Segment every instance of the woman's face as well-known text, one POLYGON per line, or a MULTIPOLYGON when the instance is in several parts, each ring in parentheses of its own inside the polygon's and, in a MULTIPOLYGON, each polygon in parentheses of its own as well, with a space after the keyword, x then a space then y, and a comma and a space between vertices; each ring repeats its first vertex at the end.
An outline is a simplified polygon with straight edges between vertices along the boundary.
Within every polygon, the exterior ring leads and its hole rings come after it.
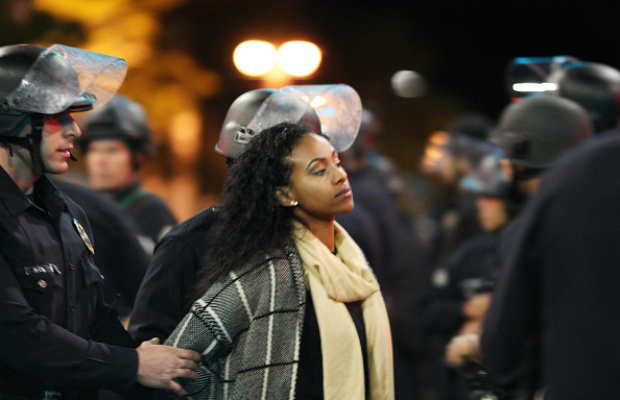
POLYGON ((288 160, 292 165, 290 181, 289 186, 283 189, 284 196, 280 196, 281 202, 284 206, 288 206, 295 201, 299 203, 294 210, 295 214, 309 224, 313 220, 326 220, 333 219, 336 215, 351 212, 354 206, 352 193, 346 172, 341 165, 338 155, 328 140, 321 136, 314 134, 307 134, 302 137, 294 148, 288 160))

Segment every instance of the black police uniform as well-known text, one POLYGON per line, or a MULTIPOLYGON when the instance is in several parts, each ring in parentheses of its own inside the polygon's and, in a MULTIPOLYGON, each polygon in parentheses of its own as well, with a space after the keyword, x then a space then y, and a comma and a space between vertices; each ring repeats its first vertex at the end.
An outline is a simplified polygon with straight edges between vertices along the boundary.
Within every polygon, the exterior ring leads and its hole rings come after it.
POLYGON ((147 192, 141 187, 139 182, 117 193, 114 197, 120 207, 136 224, 140 235, 142 244, 149 255, 151 255, 154 247, 161 238, 172 226, 176 225, 177 221, 169 208, 162 199, 155 195, 147 192), (146 237, 148 243, 143 242, 146 237))
POLYGON ((535 387, 546 387, 545 400, 598 399, 618 398, 620 391, 620 310, 620 140, 620 135, 613 135, 600 140, 596 139, 566 157, 544 176, 538 191, 521 214, 522 223, 511 244, 512 251, 504 262, 494 294, 493 300, 483 325, 481 344, 483 359, 491 377, 499 384, 513 387, 525 378, 535 387), (533 346, 532 357, 525 358, 527 346, 533 346), (523 365, 534 366, 534 370, 524 374, 523 365))
POLYGON ((94 235, 94 240, 97 244, 97 250, 94 256, 95 263, 105 278, 104 283, 104 298, 107 303, 114 306, 120 316, 128 316, 131 310, 151 257, 146 253, 138 240, 138 229, 131 219, 127 218, 112 199, 86 187, 73 183, 52 178, 53 183, 81 207, 86 214, 94 235))
POLYGON ((440 398, 453 400, 469 398, 470 387, 466 384, 465 378, 460 372, 447 366, 445 362, 445 346, 452 337, 458 334, 460 329, 467 319, 463 312, 463 303, 475 296, 492 290, 492 282, 488 281, 489 271, 493 270, 498 262, 501 231, 487 232, 475 236, 467 240, 449 257, 445 267, 448 281, 442 286, 435 287, 420 303, 421 320, 426 333, 428 355, 432 361, 433 374, 440 398))
POLYGON ((73 202, 56 189, 47 177, 43 176, 35 183, 33 196, 27 197, 18 187, 4 170, 0 168, 0 396, 13 394, 35 399, 51 398, 50 393, 62 393, 63 399, 93 399, 93 389, 104 387, 121 391, 131 388, 137 378, 138 356, 134 349, 103 344, 92 340, 108 341, 113 344, 128 345, 132 342, 113 313, 109 315, 101 300, 102 275, 93 263, 90 241, 90 227, 83 211, 73 202))
POLYGON ((129 331, 133 338, 140 342, 157 336, 163 342, 187 313, 193 301, 192 290, 196 282, 197 273, 205 265, 212 227, 217 215, 217 207, 211 207, 202 211, 171 229, 161 240, 157 245, 136 299, 129 326, 129 331))
POLYGON ((498 262, 500 237, 502 230, 492 232, 486 232, 471 238, 461 245, 449 258, 445 268, 448 279, 445 286, 436 287, 421 304, 425 329, 432 333, 445 334, 450 337, 458 333, 459 328, 467 320, 462 311, 463 303, 476 295, 492 291, 492 282, 488 281, 489 271, 495 268, 498 262))

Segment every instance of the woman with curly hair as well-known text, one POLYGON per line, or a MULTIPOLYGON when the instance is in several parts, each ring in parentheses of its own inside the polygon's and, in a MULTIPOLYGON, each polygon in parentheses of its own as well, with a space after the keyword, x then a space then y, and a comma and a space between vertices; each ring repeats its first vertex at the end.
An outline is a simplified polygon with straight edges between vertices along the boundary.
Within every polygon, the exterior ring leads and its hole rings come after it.
POLYGON ((337 215, 350 212, 354 205, 348 179, 334 148, 326 138, 301 125, 283 123, 267 129, 253 139, 232 167, 211 247, 209 261, 197 286, 197 299, 189 312, 166 342, 173 346, 194 349, 202 354, 198 380, 181 382, 188 395, 197 399, 393 399, 392 349, 388 318, 378 284, 359 247, 333 218, 337 215))

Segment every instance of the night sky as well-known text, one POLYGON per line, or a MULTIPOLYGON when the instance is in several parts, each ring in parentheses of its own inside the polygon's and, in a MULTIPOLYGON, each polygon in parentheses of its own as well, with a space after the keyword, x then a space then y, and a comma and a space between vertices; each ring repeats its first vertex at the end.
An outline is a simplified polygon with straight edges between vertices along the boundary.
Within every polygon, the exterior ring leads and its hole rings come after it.
MULTIPOLYGON (((505 72, 508 64, 514 57, 567 55, 620 67, 620 41, 618 37, 618 15, 616 2, 597 0, 573 2, 555 0, 521 1, 414 0, 410 1, 294 0, 189 0, 172 7, 161 16, 162 29, 157 44, 160 49, 186 51, 202 66, 221 76, 222 88, 214 97, 205 100, 203 106, 205 118, 211 123, 205 146, 211 150, 228 107, 241 93, 259 87, 259 82, 242 77, 232 64, 232 52, 237 44, 246 39, 261 39, 279 43, 294 39, 306 39, 316 43, 323 49, 323 61, 318 71, 309 80, 291 82, 299 84, 347 83, 360 93, 363 103, 379 117, 384 127, 383 150, 405 169, 415 168, 427 136, 434 131, 444 129, 459 115, 470 112, 483 113, 494 121, 510 99, 505 86, 505 72), (403 69, 414 70, 425 78, 429 90, 423 97, 408 99, 398 97, 391 91, 390 80, 394 72, 403 69)), ((31 30, 44 31, 54 25, 49 18, 36 19, 31 26, 6 28, 3 13, 0 17, 1 43, 29 42, 31 30)), ((72 35, 79 42, 79 28, 74 24, 65 22, 56 34, 64 40, 72 35)))
POLYGON ((223 73, 226 92, 206 106, 226 107, 240 94, 255 87, 257 82, 243 79, 232 65, 231 54, 236 44, 246 39, 257 38, 280 42, 290 39, 307 39, 316 42, 323 50, 323 62, 319 71, 306 83, 347 83, 358 90, 365 105, 371 107, 381 118, 386 132, 385 141, 386 150, 405 168, 413 167, 424 139, 430 132, 445 128, 453 118, 464 112, 480 112, 494 120, 509 100, 505 85, 505 69, 513 57, 567 55, 620 67, 620 41, 617 37, 617 14, 611 2, 590 1, 587 6, 554 0, 534 2, 478 1, 454 1, 364 2, 344 0, 286 1, 273 0, 250 3, 245 1, 192 2, 171 14, 168 20, 170 32, 163 40, 163 46, 183 46, 205 65, 223 73), (413 99, 398 98, 391 90, 390 79, 393 73, 402 69, 414 70, 426 78, 429 90, 424 97, 413 99))

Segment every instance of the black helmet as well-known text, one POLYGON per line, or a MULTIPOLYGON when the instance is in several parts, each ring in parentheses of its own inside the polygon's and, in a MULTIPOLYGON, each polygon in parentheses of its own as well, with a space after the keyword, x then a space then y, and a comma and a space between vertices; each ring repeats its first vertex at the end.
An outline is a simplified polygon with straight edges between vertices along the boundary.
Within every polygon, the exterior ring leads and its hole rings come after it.
POLYGON ((228 158, 236 158, 254 136, 269 127, 282 122, 304 123, 314 132, 321 133, 321 128, 319 118, 309 104, 293 94, 286 93, 273 89, 258 89, 244 93, 233 102, 228 111, 220 133, 219 139, 215 147, 215 153, 228 158))
POLYGON ((557 92, 560 96, 574 101, 582 106, 590 115, 594 123, 596 132, 612 129, 618 125, 620 93, 620 71, 607 65, 591 62, 573 62, 563 66, 556 77, 557 92))
POLYGON ((152 155, 155 148, 151 130, 147 121, 147 116, 142 106, 122 95, 116 95, 104 106, 90 112, 79 122, 82 130, 82 134, 78 141, 83 147, 92 140, 103 139, 120 139, 128 143, 131 148, 147 155, 152 155))
POLYGON ((12 45, 0 47, 0 140, 8 145, 13 144, 28 149, 32 157, 34 174, 44 173, 40 152, 41 132, 44 124, 43 117, 46 115, 89 110, 98 105, 105 104, 121 85, 126 73, 126 65, 125 60, 62 45, 56 44, 48 48, 31 45, 12 45), (18 136, 29 122, 31 126, 31 133, 24 137, 18 136))
POLYGON ((12 45, 0 47, 0 135, 18 135, 29 114, 52 115, 64 112, 72 112, 92 109, 98 102, 97 106, 105 104, 121 85, 126 72, 126 65, 124 60, 62 45, 57 44, 48 48, 32 45, 12 45))
POLYGON ((593 125, 586 111, 580 106, 574 102, 560 97, 548 95, 540 95, 526 98, 520 101, 509 104, 502 112, 490 140, 501 147, 510 161, 516 166, 534 169, 540 169, 549 167, 560 153, 594 134, 593 125))

